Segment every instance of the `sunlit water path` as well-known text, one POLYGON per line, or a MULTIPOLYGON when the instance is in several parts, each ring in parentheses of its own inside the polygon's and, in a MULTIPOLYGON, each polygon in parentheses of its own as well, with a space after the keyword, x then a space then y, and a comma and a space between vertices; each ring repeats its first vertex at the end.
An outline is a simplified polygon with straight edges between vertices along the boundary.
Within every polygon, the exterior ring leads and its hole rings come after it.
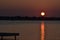
POLYGON ((45 36, 45 31, 44 28, 45 30, 44 21, 42 21, 41 26, 41 40, 44 40, 45 36))

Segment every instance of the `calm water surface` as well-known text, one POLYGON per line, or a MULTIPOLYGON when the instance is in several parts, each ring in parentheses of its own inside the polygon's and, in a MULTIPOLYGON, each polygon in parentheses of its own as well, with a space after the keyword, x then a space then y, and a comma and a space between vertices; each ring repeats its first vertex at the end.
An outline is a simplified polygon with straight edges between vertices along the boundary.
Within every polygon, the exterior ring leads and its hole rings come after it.
MULTIPOLYGON (((17 40, 60 40, 60 21, 0 21, 0 32, 15 32, 16 33, 17 32, 21 34, 18 36, 17 35, 17 40)), ((5 38, 14 39, 13 37, 3 37, 5 38)))

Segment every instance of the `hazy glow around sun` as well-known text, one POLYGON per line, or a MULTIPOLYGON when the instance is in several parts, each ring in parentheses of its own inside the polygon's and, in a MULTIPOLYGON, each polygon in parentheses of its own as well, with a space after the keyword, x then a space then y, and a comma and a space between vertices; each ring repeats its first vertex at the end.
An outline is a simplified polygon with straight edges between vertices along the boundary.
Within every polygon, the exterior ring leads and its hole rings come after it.
POLYGON ((41 16, 44 16, 45 14, 45 12, 41 12, 41 16))

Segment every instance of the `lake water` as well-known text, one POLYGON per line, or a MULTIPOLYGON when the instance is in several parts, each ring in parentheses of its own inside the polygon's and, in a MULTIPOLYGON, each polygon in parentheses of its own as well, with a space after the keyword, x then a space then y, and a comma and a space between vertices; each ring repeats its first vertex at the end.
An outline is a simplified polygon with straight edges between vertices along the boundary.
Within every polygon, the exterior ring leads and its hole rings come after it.
MULTIPOLYGON (((17 40, 60 40, 60 21, 0 21, 0 32, 6 32, 11 33, 9 32, 14 33, 19 33, 21 35, 17 36, 17 40)), ((14 39, 14 37, 3 37, 5 38, 14 39)))

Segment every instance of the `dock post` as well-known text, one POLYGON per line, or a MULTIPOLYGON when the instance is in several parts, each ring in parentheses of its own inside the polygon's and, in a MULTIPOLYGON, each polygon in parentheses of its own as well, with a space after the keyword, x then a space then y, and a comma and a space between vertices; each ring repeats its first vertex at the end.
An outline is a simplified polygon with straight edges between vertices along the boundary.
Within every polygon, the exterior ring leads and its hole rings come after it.
POLYGON ((15 40, 16 40, 16 34, 15 36, 15 40))
POLYGON ((3 36, 1 36, 1 40, 3 40, 3 36))

